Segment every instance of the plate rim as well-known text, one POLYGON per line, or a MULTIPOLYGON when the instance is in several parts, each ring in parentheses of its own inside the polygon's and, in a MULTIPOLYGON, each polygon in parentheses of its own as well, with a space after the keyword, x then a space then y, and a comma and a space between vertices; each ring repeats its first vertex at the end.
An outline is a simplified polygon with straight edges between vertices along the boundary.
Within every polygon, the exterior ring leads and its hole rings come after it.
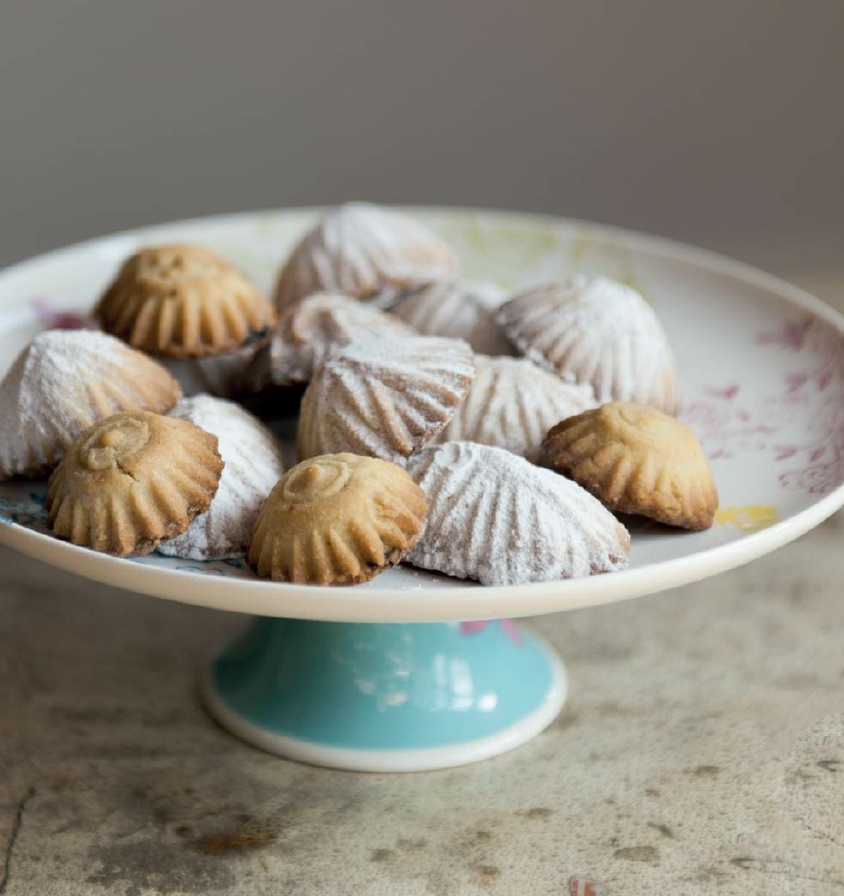
MULTIPOLYGON (((11 522, 0 522, 0 543, 58 568, 101 583, 165 599, 222 610, 268 616, 352 622, 423 622, 529 616, 608 604, 688 584, 756 560, 809 532, 844 505, 844 484, 793 516, 738 540, 691 554, 605 575, 521 585, 467 587, 463 585, 370 590, 350 587, 297 586, 259 579, 225 577, 139 564, 70 544, 11 522)), ((800 287, 756 267, 712 251, 640 231, 560 216, 473 207, 428 205, 392 205, 387 207, 410 214, 474 215, 537 225, 582 229, 620 239, 629 247, 728 275, 776 294, 780 299, 829 323, 844 339, 844 315, 800 287)), ((94 248, 97 244, 164 228, 236 225, 263 215, 316 216, 328 206, 284 207, 182 219, 104 234, 45 252, 0 270, 0 281, 26 273, 28 268, 94 248)))

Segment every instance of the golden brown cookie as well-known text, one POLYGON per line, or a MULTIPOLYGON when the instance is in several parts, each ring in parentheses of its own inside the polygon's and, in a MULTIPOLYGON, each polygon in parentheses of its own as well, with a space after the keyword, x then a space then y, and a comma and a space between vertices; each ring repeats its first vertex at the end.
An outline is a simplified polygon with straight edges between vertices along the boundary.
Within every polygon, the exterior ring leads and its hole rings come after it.
POLYGON ((235 267, 212 249, 199 245, 173 244, 146 248, 127 259, 97 305, 95 315, 104 330, 149 353, 174 358, 201 358, 232 351, 248 343, 267 337, 275 324, 275 311, 268 299, 235 267))
POLYGON ((96 331, 51 330, 38 334, 20 354, 0 384, 0 480, 21 476, 35 476, 49 471, 59 462, 71 444, 81 432, 99 420, 117 413, 145 410, 163 414, 171 409, 181 395, 178 383, 160 364, 112 337, 96 331))
POLYGON ((680 421, 651 407, 627 402, 613 402, 562 421, 551 429, 542 445, 540 463, 569 476, 613 510, 648 517, 668 525, 697 530, 710 528, 718 505, 718 495, 711 468, 693 431, 680 421))
POLYGON ((319 585, 350 585, 368 581, 388 567, 397 564, 417 544, 428 508, 423 493, 404 470, 389 462, 350 454, 337 454, 313 458, 294 467, 280 479, 262 508, 248 554, 248 562, 259 575, 270 577, 277 581, 319 585))
POLYGON ((122 556, 139 556, 150 552, 163 540, 183 533, 198 514, 207 510, 217 489, 224 464, 217 450, 217 438, 189 422, 145 412, 114 415, 85 430, 73 444, 50 478, 47 495, 48 525, 59 538, 106 553, 122 556))
POLYGON ((338 292, 362 301, 374 301, 386 308, 414 288, 454 275, 458 266, 455 254, 436 234, 410 217, 367 203, 350 203, 329 211, 298 243, 283 267, 276 289, 275 302, 280 311, 316 292, 325 291, 338 292))

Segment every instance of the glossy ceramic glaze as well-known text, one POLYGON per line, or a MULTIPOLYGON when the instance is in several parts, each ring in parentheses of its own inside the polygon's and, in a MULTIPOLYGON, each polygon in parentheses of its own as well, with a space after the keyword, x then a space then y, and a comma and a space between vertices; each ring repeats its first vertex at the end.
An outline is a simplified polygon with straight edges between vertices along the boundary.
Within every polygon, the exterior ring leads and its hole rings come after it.
POLYGON ((565 670, 547 646, 513 622, 406 624, 351 624, 260 618, 215 661, 205 685, 205 704, 221 724, 262 749, 311 763, 364 771, 412 771, 463 764, 509 750, 537 734, 556 716, 566 696, 565 670))

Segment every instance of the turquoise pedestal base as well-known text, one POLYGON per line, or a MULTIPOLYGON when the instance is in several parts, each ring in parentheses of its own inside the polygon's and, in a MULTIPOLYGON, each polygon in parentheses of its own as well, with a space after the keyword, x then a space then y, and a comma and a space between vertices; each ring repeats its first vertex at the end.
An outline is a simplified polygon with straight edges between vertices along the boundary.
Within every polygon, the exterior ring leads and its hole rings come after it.
POLYGON ((565 700, 567 688, 565 668, 546 643, 512 621, 408 624, 366 624, 259 618, 214 661, 203 685, 207 709, 222 726, 251 744, 278 755, 312 764, 358 771, 421 771, 465 764, 503 753, 536 736, 556 717, 565 700))

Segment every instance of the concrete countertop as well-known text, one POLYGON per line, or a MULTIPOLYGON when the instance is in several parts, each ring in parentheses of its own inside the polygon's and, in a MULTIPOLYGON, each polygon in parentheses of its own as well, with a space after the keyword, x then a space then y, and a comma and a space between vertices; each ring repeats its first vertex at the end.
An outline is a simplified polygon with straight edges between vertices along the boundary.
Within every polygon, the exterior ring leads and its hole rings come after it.
MULTIPOLYGON (((364 775, 307 768, 250 749, 214 726, 195 697, 195 675, 209 652, 243 624, 238 616, 173 604, 86 582, 0 548, 0 895, 5 896, 193 894, 337 894, 341 896, 636 896, 640 894, 794 894, 820 896, 844 891, 844 517, 841 513, 799 542, 742 569, 655 597, 533 620, 568 662, 572 696, 560 717, 544 734, 514 753, 461 769, 415 775, 364 775)), ((836 292, 829 281, 808 284, 829 300, 836 292)))

